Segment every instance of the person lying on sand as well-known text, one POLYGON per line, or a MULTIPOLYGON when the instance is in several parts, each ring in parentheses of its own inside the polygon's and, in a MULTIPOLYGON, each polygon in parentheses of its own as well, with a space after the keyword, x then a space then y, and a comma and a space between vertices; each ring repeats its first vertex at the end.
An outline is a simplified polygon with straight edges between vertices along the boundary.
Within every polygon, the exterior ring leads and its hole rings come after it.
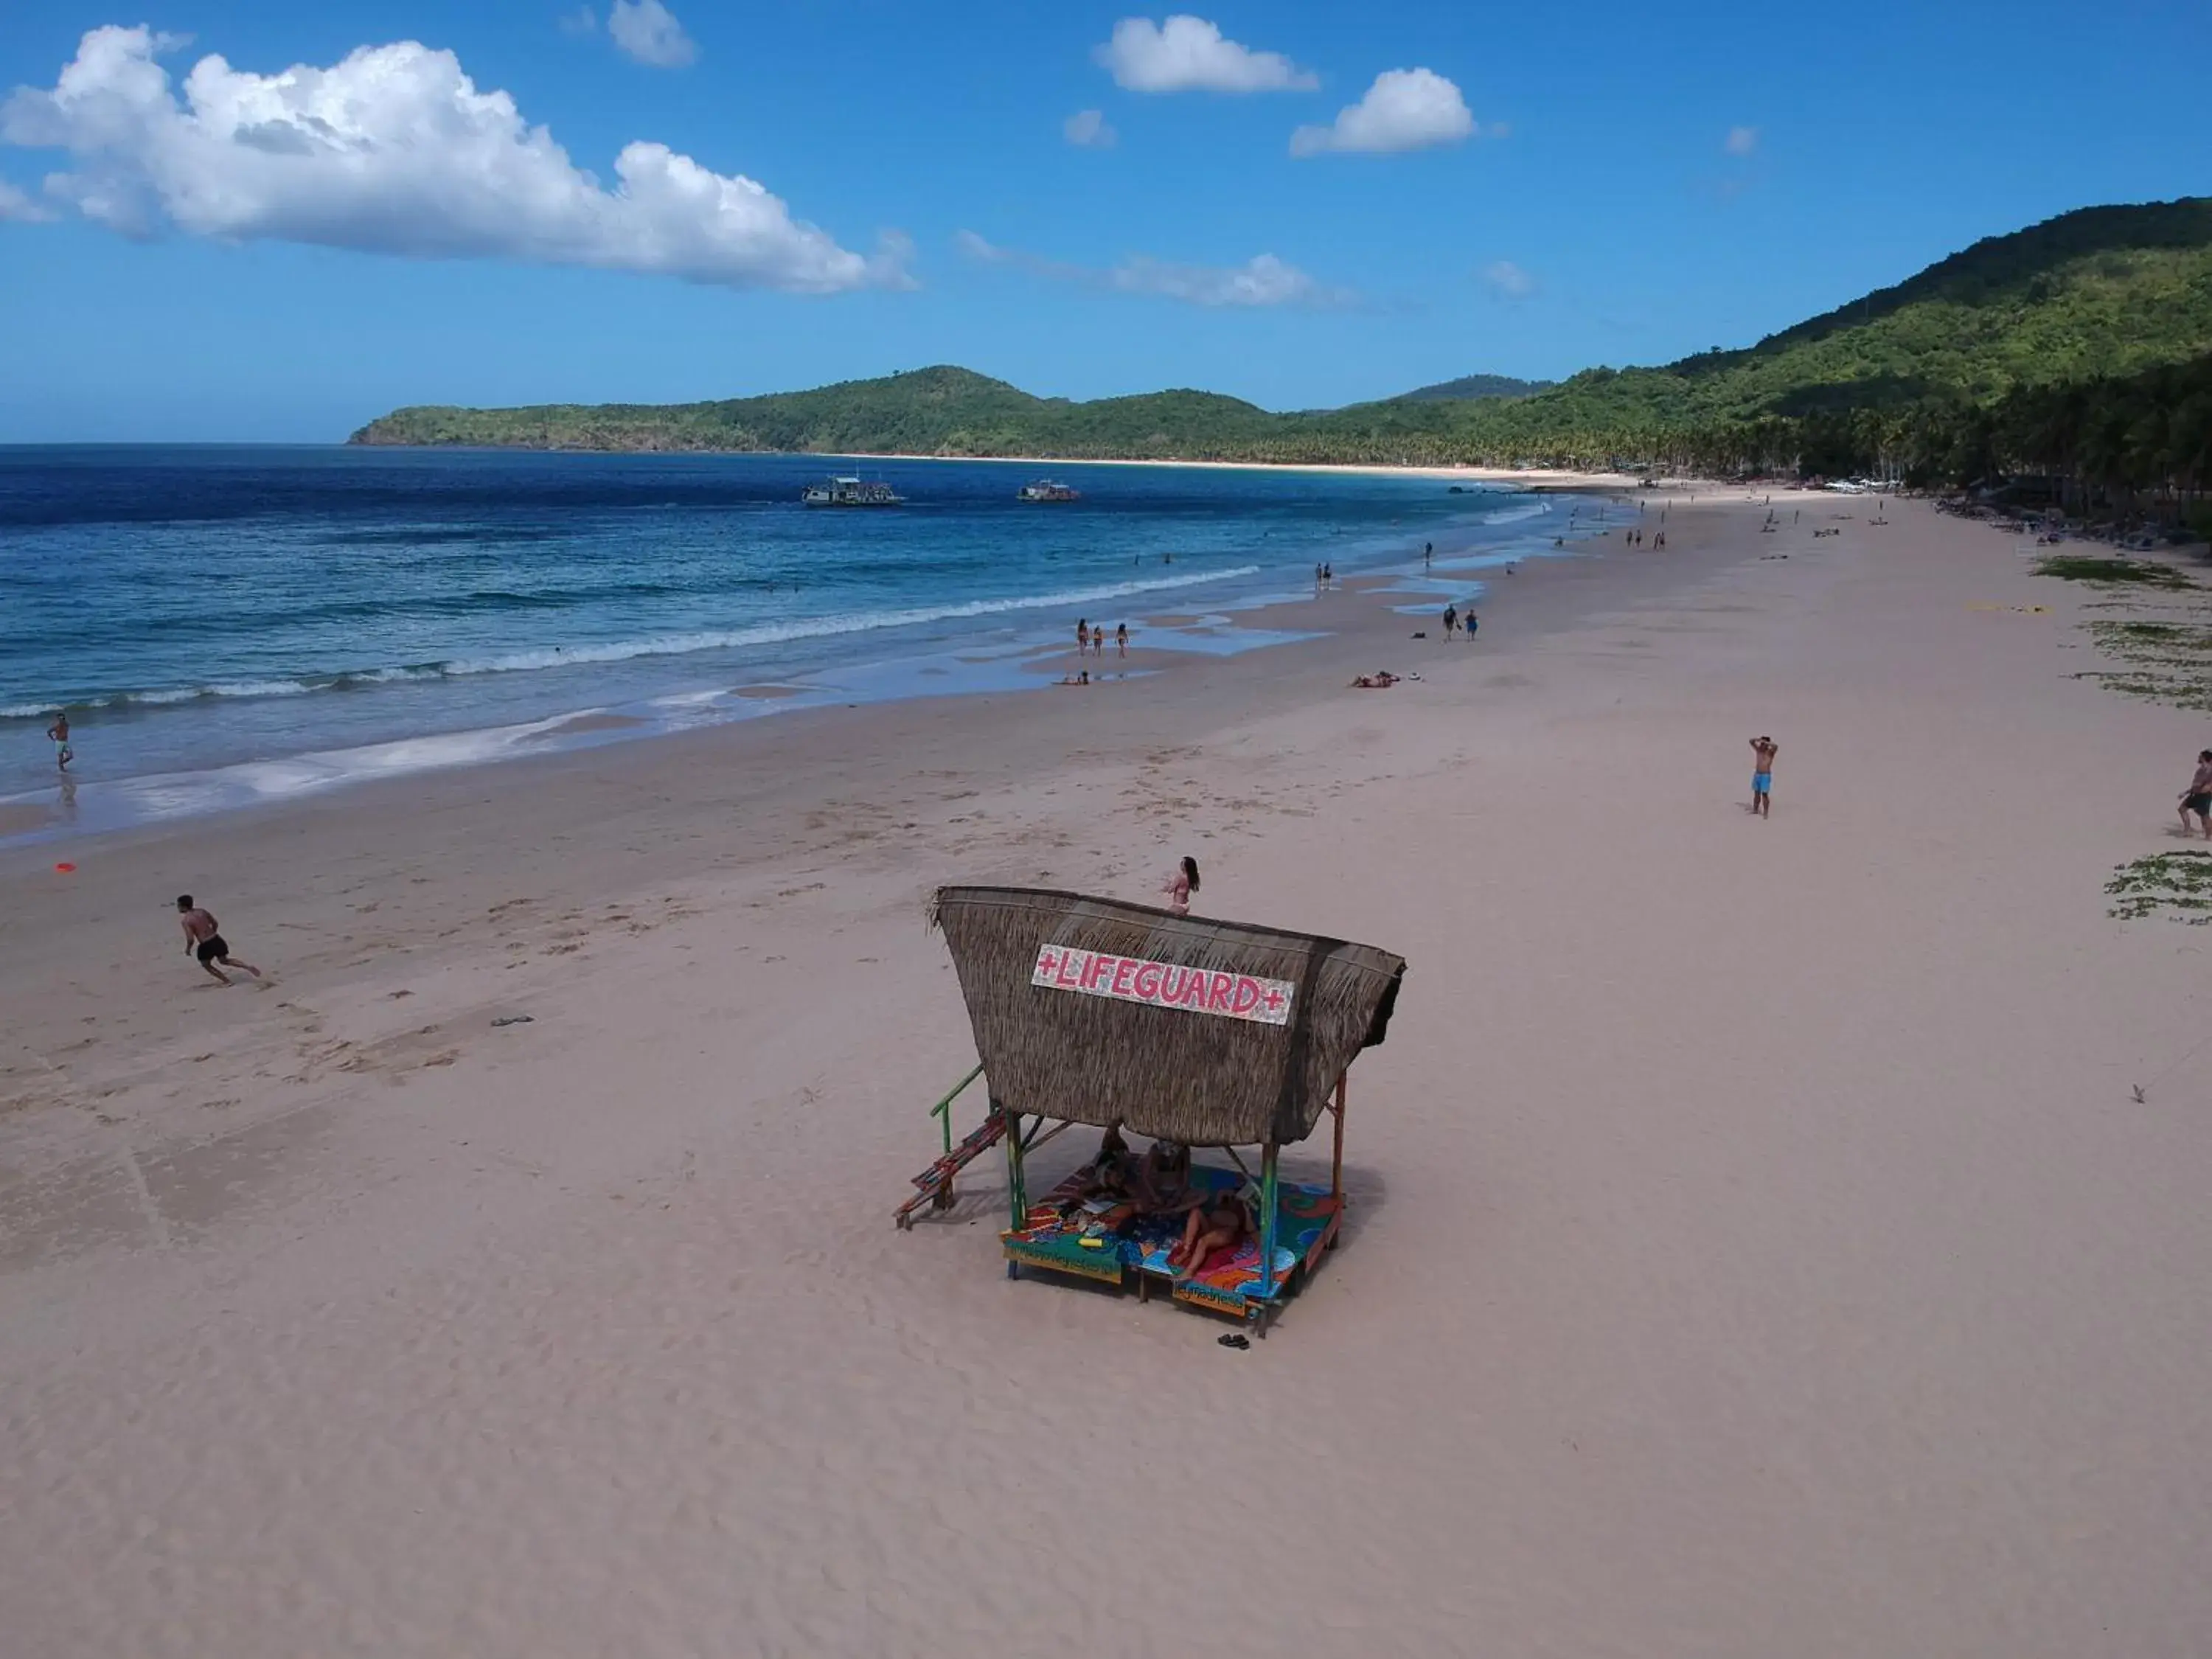
POLYGON ((1372 675, 1360 675, 1349 684, 1352 689, 1388 689, 1399 682, 1400 677, 1387 671, 1382 671, 1372 675))
POLYGON ((216 964, 240 969, 257 980, 262 977, 261 970, 248 963, 233 959, 219 931, 217 921, 210 911, 197 906, 190 895, 179 896, 176 903, 189 954, 196 954, 198 961, 215 979, 226 985, 233 983, 216 964))
POLYGON ((1251 1201, 1246 1191, 1241 1188, 1202 1202, 1189 1210, 1182 1242, 1169 1252, 1169 1265, 1178 1268, 1183 1277, 1196 1277, 1217 1252, 1233 1249, 1246 1238, 1257 1237, 1251 1201))
POLYGON ((1091 683, 1087 669, 1079 672, 1066 675, 1057 684, 1063 686, 1088 685, 1091 683))

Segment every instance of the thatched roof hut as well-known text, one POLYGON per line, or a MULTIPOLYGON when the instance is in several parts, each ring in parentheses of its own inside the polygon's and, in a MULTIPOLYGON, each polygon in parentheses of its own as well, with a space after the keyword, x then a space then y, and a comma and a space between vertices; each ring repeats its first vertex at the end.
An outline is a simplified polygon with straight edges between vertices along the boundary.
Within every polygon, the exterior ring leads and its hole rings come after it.
POLYGON ((1382 1042, 1404 970, 1403 958, 1370 945, 1243 924, 1177 915, 1159 908, 1052 890, 950 885, 937 891, 930 915, 949 944, 993 1098, 1008 1109, 1198 1145, 1295 1143, 1310 1133, 1334 1085, 1361 1048, 1382 1042))

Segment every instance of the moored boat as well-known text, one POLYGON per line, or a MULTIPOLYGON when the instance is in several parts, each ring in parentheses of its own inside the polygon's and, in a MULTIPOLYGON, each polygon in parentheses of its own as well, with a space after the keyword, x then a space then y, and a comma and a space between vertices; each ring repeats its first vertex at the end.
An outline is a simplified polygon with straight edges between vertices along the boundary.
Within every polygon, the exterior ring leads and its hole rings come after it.
POLYGON ((1022 486, 1017 498, 1023 502, 1070 502, 1082 499, 1079 491, 1064 483, 1049 480, 1039 480, 1022 486))
POLYGON ((836 476, 821 483, 808 486, 802 491, 802 503, 810 506, 849 507, 891 507, 903 504, 906 499, 897 495, 887 483, 865 481, 858 476, 836 476))

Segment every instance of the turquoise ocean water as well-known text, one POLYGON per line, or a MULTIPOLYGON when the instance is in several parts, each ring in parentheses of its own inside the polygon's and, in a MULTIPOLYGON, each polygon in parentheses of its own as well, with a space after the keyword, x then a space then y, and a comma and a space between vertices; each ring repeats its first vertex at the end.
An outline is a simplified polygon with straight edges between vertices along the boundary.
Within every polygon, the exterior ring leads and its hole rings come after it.
POLYGON ((1506 491, 1452 493, 1442 481, 1237 470, 1069 465, 1051 473, 1084 492, 1074 504, 1024 505, 1015 495, 1038 471, 984 462, 848 463, 790 456, 620 456, 301 447, 0 447, 0 800, 22 805, 57 793, 47 723, 66 708, 77 756, 72 807, 85 829, 276 799, 372 777, 763 715, 780 708, 1039 684, 1018 665, 1040 645, 1066 643, 1079 618, 1138 628, 1145 644, 1215 651, 1260 648, 1282 637, 1235 626, 1238 611, 1311 592, 1312 566, 1326 560, 1340 574, 1399 573, 1410 609, 1469 595, 1490 563, 1550 548, 1577 509, 1563 500, 1506 491), (853 469, 890 481, 911 504, 882 511, 807 509, 797 499, 804 483, 853 469), (1179 633, 1143 628, 1145 617, 1170 613, 1220 617, 1222 626, 1179 633), (1433 542, 1438 571, 1421 576, 1421 547, 1433 542), (740 693, 767 684, 796 690, 781 698, 740 693))

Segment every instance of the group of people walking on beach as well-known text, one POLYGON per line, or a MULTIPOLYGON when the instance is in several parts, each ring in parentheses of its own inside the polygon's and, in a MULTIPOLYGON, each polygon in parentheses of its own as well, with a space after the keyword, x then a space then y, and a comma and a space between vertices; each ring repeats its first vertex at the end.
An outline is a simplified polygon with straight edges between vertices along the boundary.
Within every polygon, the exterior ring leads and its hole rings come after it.
MULTIPOLYGON (((1087 653, 1102 656, 1109 637, 1104 623, 1093 629, 1086 618, 1079 619, 1076 632, 1079 657, 1087 653)), ((1128 647, 1129 631, 1126 623, 1116 625, 1113 635, 1119 656, 1126 657, 1128 647)))

